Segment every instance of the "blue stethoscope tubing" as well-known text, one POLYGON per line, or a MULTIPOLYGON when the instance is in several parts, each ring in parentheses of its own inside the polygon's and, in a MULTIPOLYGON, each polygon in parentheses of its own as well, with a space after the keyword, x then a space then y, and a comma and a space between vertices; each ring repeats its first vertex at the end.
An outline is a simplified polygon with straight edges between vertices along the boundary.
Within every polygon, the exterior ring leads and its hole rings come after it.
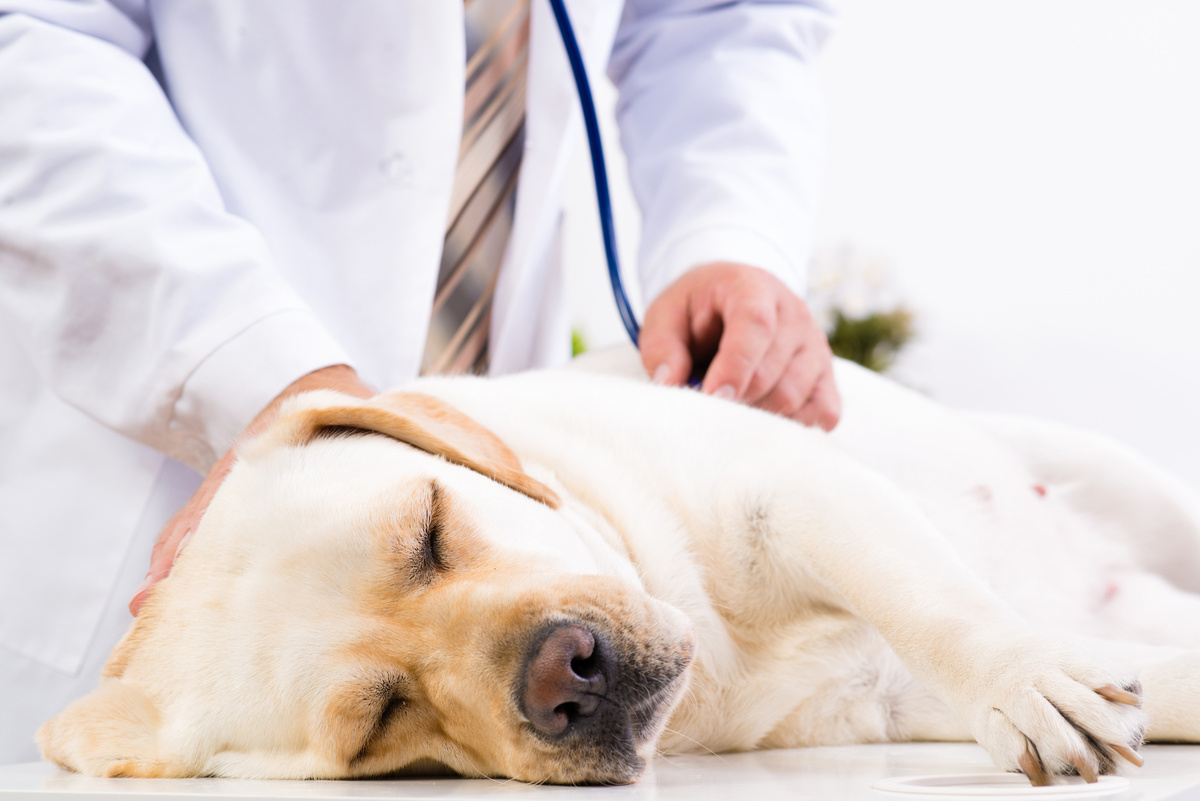
POLYGON ((605 162, 595 106, 577 40, 562 0, 548 0, 560 32, 577 89, 584 120, 597 199, 601 231, 610 280, 619 316, 633 344, 637 346, 639 338, 639 326, 630 304, 622 282, 616 244, 615 230, 605 162))

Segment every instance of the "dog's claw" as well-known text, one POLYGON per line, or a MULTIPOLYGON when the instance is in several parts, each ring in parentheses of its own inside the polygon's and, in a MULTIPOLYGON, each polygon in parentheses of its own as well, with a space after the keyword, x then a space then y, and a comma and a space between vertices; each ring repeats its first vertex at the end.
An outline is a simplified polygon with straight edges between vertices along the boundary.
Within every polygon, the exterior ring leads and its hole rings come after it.
POLYGON ((1139 768, 1143 766, 1144 761, 1140 755, 1132 749, 1126 746, 1114 744, 1109 744, 1109 747, 1130 763, 1139 768))
POLYGON ((1050 783, 1048 778, 1044 772, 1038 758, 1030 749, 1027 742, 1025 753, 1018 758, 1018 763, 1022 770, 1026 775, 1032 786, 1040 787, 1049 785, 1050 783))
POLYGON ((1069 760, 1086 783, 1095 783, 1099 780, 1095 771, 1081 755, 1074 754, 1069 757, 1069 760))
POLYGON ((1108 684, 1097 688, 1095 692, 1110 701, 1133 706, 1140 706, 1141 702, 1140 696, 1112 685, 1108 684))

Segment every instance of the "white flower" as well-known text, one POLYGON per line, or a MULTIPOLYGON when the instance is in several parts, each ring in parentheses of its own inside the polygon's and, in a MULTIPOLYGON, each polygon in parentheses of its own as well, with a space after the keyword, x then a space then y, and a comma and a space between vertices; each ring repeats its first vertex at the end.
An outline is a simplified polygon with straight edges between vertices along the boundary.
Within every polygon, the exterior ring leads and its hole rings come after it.
POLYGON ((865 254, 846 243, 816 251, 811 261, 808 303, 815 317, 829 330, 833 325, 838 311, 848 318, 861 319, 876 313, 888 313, 902 306, 894 287, 886 260, 874 254, 865 254))

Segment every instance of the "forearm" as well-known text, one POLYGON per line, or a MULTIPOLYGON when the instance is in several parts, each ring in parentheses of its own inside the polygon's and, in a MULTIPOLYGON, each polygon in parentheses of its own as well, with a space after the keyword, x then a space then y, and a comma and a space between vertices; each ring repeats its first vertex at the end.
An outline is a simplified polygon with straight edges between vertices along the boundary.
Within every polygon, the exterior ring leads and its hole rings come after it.
POLYGON ((348 358, 275 272, 266 245, 250 225, 227 212, 203 158, 181 128, 158 84, 134 54, 101 39, 14 14, 0 18, 0 105, 6 112, 0 135, 0 307, 48 385, 57 395, 114 429, 205 471, 225 451, 235 434, 282 389, 298 377, 348 358))
POLYGON ((688 269, 704 262, 727 261, 753 265, 771 271, 798 295, 804 292, 804 267, 810 249, 822 154, 822 112, 814 62, 829 27, 829 14, 817 5, 800 3, 711 3, 701 2, 651 3, 630 0, 613 52, 610 72, 620 91, 618 115, 634 188, 644 219, 640 265, 647 298, 653 298, 688 269))

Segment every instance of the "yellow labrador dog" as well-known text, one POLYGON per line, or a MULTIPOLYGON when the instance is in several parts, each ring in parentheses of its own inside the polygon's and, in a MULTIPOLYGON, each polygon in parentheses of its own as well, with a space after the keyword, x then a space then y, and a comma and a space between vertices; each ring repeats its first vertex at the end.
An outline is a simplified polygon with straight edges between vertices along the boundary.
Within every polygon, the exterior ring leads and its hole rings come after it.
MULTIPOLYGON (((636 781, 655 751, 729 750, 910 740, 978 740, 1003 769, 1024 771, 1036 784, 1067 772, 1088 778, 1134 762, 1143 739, 1200 742, 1200 556, 1200 518, 1195 501, 1175 480, 1104 440, 1040 422, 963 417, 850 365, 840 365, 845 420, 834 436, 694 392, 573 369, 495 379, 426 379, 368 402, 321 391, 295 398, 271 430, 246 446, 188 547, 112 656, 100 687, 46 724, 38 735, 46 756, 64 767, 101 776, 351 777, 436 769, 537 782, 620 783, 636 781)), ((610 356, 630 371, 636 356, 610 356)))

